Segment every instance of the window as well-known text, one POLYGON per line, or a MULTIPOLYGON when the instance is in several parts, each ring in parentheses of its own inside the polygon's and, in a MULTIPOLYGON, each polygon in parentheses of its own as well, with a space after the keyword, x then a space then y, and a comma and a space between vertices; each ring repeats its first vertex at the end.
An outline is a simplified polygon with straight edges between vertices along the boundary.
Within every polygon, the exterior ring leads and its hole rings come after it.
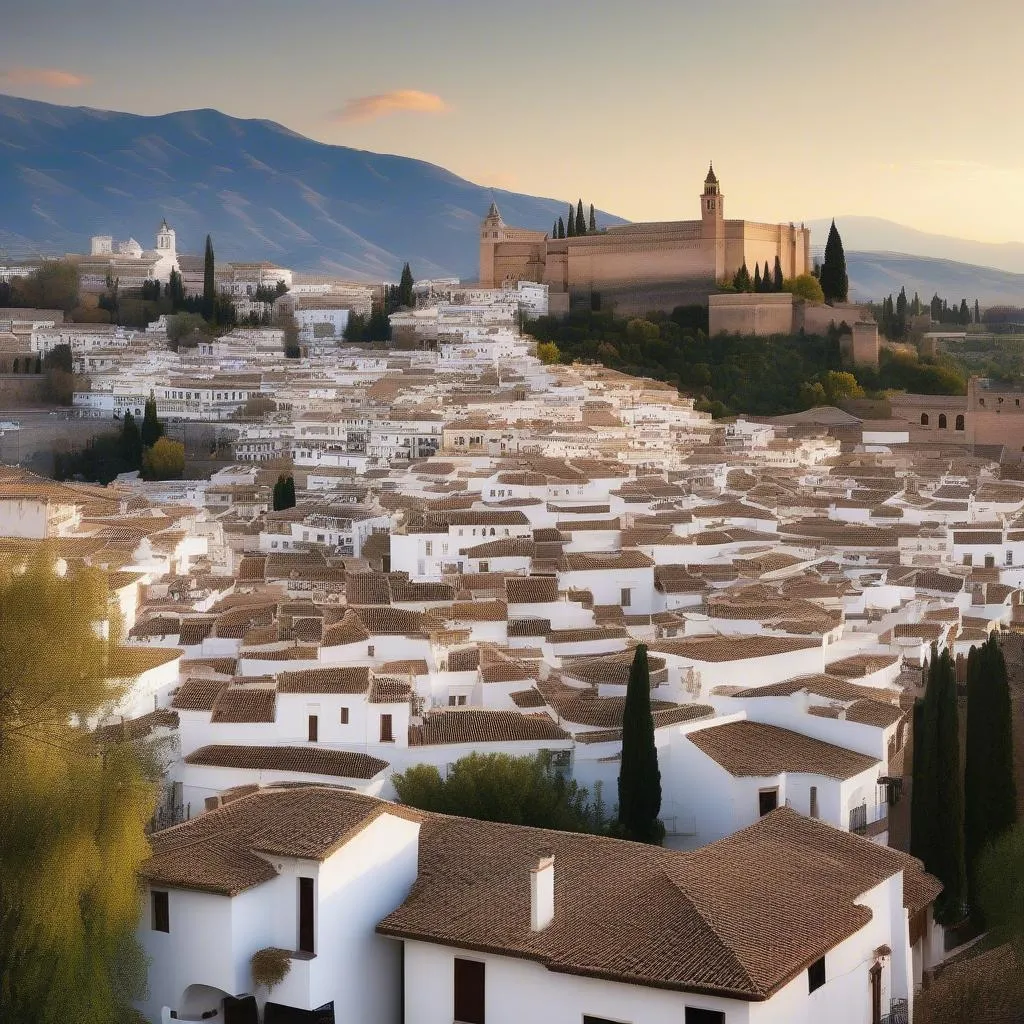
POLYGON ((308 742, 316 742, 318 739, 318 716, 313 714, 308 716, 308 742))
POLYGON ((459 1024, 485 1024, 485 966, 484 962, 454 958, 454 1019, 459 1024))
POLYGON ((424 554, 428 557, 432 556, 433 541, 424 541, 424 554))
POLYGON ((489 573, 489 562, 485 560, 481 560, 479 564, 479 571, 482 573, 489 573))
POLYGON ((958 431, 963 431, 965 428, 965 418, 962 414, 956 416, 955 423, 955 429, 958 431))
POLYGON ((631 606, 631 588, 621 588, 620 593, 620 606, 624 608, 631 606))
POLYGON ((340 707, 339 723, 342 725, 349 725, 349 707, 340 707))
POLYGON ((309 877, 298 877, 299 918, 298 935, 298 950, 302 952, 315 953, 314 902, 314 879, 309 877))
POLYGON ((375 653, 375 645, 367 645, 367 653, 368 657, 373 657, 375 653))
POLYGON ((922 426, 929 426, 929 417, 927 413, 922 413, 920 418, 920 422, 922 426))
POLYGON ((393 742, 393 718, 392 714, 382 714, 380 717, 380 742, 393 742))
POLYGON ((816 786, 810 786, 810 801, 809 816, 813 818, 819 818, 818 795, 818 791, 816 786))
POLYGON ((778 789, 774 788, 769 790, 761 790, 758 795, 759 805, 759 814, 763 816, 778 808, 778 789))
POLYGON ((448 701, 449 706, 465 706, 467 702, 467 698, 466 695, 450 695, 448 701))
POLYGON ((152 898, 152 930, 169 933, 169 892, 153 890, 151 894, 152 898))
POLYGON ((725 1024, 726 1017, 724 1012, 697 1008, 687 1007, 685 1010, 685 1024, 725 1024))
POLYGON ((808 979, 809 993, 812 993, 824 985, 826 981, 825 958, 821 957, 810 965, 808 969, 808 979))
POLYGON ((947 418, 945 414, 940 414, 938 421, 938 427, 941 429, 947 429, 947 418))

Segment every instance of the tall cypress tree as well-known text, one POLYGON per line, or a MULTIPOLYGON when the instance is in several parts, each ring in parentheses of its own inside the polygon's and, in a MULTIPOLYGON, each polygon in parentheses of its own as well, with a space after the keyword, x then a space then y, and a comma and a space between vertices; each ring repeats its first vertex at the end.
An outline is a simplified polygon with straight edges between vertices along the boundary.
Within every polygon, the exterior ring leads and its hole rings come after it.
POLYGON ((564 222, 562 217, 559 217, 557 224, 557 238, 562 239, 566 237, 564 222))
POLYGON ((755 293, 759 293, 763 291, 762 278, 759 264, 755 264, 755 269, 753 283, 753 289, 755 293))
POLYGON ((552 232, 550 237, 554 239, 559 237, 558 230, 558 221, 556 220, 553 224, 552 232))
POLYGON ((165 431, 157 416, 157 408, 154 394, 151 389, 150 395, 145 404, 143 422, 141 430, 141 440, 144 447, 148 448, 152 447, 165 431))
POLYGON ((587 226, 581 197, 578 201, 576 213, 576 236, 583 236, 587 234, 587 226))
POLYGON ((215 259, 211 236, 206 236, 204 260, 203 315, 208 321, 212 321, 215 315, 216 299, 215 268, 215 259))
POLYGON ((622 745, 618 791, 619 800, 618 829, 624 837, 645 843, 660 844, 664 837, 664 827, 658 817, 661 806, 661 784, 650 699, 650 677, 646 646, 640 643, 636 650, 630 672, 623 714, 622 745))
POLYGON ((142 439, 139 429, 131 412, 126 411, 124 416, 120 441, 122 454, 125 461, 133 470, 141 470, 143 446, 142 439))
POLYGON ((596 213, 594 204, 591 202, 589 210, 589 223, 588 230, 593 233, 597 231, 596 213))
POLYGON ((296 494, 294 476, 288 475, 284 492, 284 496, 287 503, 285 507, 290 508, 295 507, 296 503, 296 494))
POLYGON ((566 224, 566 237, 575 237, 576 231, 576 227, 575 210, 573 204, 569 203, 568 214, 566 224))
MULTIPOLYGON (((910 852, 923 862, 931 861, 931 834, 933 791, 929 784, 931 776, 930 769, 930 759, 929 734, 925 726, 925 701, 919 698, 915 701, 913 709, 912 742, 913 760, 912 758, 910 852)), ((935 661, 931 661, 923 673, 923 683, 927 693, 928 679, 935 661)))
POLYGON ((764 265, 762 276, 762 283, 763 291, 768 292, 773 292, 773 280, 771 271, 767 259, 764 265))
POLYGON ((774 272, 773 289, 776 292, 782 292, 784 281, 780 258, 777 254, 775 260, 774 272))
POLYGON ((833 218, 826 245, 824 259, 820 274, 820 282, 827 303, 846 302, 848 298, 849 284, 845 255, 841 239, 833 218))
POLYGON ((752 285, 752 281, 749 272, 745 263, 736 272, 733 279, 733 285, 736 291, 743 292, 750 292, 752 285))
POLYGON ((971 897, 976 910, 974 870, 981 852, 1011 827, 1016 819, 1016 789, 1013 768, 1012 708, 1004 656, 995 633, 979 648, 972 648, 968 657, 966 738, 964 781, 965 815, 965 852, 971 897))
POLYGON ((410 308, 414 305, 413 289, 414 281, 409 264, 407 261, 403 267, 398 288, 397 299, 398 305, 410 308))

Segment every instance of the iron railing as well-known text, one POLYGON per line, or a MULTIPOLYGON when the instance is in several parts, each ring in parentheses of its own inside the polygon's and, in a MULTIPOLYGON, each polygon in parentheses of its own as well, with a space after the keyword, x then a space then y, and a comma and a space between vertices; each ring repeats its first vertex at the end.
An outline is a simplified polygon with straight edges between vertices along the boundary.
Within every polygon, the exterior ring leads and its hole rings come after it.
POLYGON ((882 1017, 880 1024, 909 1024, 909 1009, 908 1000, 904 999, 892 999, 890 1003, 890 1012, 882 1017))

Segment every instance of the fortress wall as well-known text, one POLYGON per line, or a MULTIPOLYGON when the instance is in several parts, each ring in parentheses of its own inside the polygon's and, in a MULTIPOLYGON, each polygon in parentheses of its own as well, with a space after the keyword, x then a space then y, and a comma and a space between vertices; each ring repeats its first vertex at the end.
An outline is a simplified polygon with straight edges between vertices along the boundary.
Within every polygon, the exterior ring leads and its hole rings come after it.
POLYGON ((709 296, 709 332, 712 337, 720 333, 765 336, 794 333, 795 317, 795 303, 792 295, 783 294, 722 294, 709 296))
POLYGON ((608 247, 586 250, 570 248, 568 259, 570 289, 602 290, 610 286, 659 284, 690 280, 710 282, 714 279, 713 249, 697 240, 691 242, 638 244, 627 246, 617 246, 611 252, 608 247))

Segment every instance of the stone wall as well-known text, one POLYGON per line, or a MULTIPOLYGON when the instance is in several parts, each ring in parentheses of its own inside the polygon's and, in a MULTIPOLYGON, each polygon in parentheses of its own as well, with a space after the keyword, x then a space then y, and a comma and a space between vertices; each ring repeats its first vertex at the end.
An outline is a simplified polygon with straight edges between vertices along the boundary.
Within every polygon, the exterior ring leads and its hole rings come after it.
POLYGON ((795 333, 796 305, 793 295, 786 293, 773 294, 725 293, 709 295, 709 332, 712 337, 722 333, 763 336, 795 333))
POLYGON ((14 408, 38 407, 44 403, 44 397, 45 375, 25 374, 0 374, 0 411, 8 410, 14 408))

